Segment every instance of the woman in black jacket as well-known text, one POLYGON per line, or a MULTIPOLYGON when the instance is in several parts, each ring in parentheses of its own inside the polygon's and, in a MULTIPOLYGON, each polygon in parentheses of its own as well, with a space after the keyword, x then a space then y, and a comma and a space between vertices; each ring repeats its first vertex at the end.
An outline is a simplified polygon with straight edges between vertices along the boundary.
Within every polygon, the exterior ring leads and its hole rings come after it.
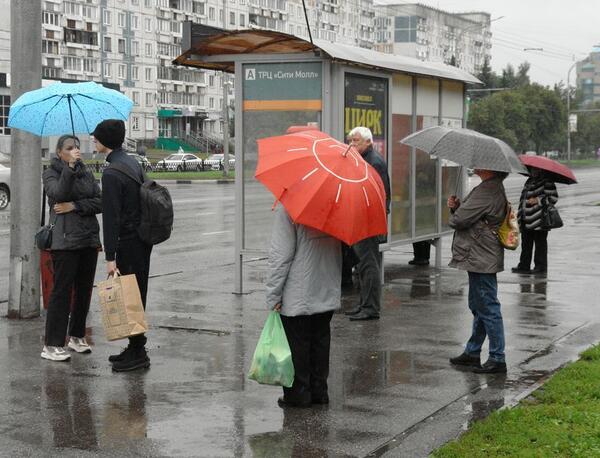
POLYGON ((558 200, 558 195, 555 184, 547 178, 541 170, 531 167, 530 171, 531 177, 526 181, 522 191, 519 205, 518 216, 522 240, 520 261, 517 267, 512 268, 513 273, 527 274, 536 273, 544 274, 547 270, 547 239, 549 230, 542 225, 543 206, 548 204, 555 205, 558 200), (532 256, 534 261, 534 269, 530 271, 532 256))
POLYGON ((67 331, 69 336, 68 348, 80 353, 92 352, 85 338, 85 326, 90 303, 100 242, 99 237, 99 226, 96 215, 101 212, 101 191, 93 175, 81 161, 80 144, 78 137, 70 135, 64 135, 58 139, 56 150, 57 157, 52 159, 50 167, 43 172, 44 189, 47 195, 50 208, 50 222, 53 223, 51 253, 54 270, 54 286, 50 297, 47 314, 45 343, 41 356, 46 359, 57 361, 64 361, 70 359, 70 355, 64 348, 67 331), (71 308, 72 294, 74 294, 74 302, 71 308))

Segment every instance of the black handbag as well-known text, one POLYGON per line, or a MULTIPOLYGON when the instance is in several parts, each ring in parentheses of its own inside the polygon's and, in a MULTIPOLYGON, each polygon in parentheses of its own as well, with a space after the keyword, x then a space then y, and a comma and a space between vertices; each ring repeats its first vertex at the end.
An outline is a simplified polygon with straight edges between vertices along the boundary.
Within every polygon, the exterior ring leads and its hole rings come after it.
POLYGON ((55 214, 54 220, 47 225, 44 225, 45 215, 45 209, 46 195, 44 190, 42 202, 42 219, 41 223, 42 227, 36 232, 35 237, 35 243, 38 249, 43 250, 47 250, 51 248, 52 242, 52 231, 55 225, 57 215, 55 214))
POLYGON ((553 229, 559 228, 563 226, 563 222, 558 211, 554 205, 548 201, 547 197, 542 198, 542 229, 547 231, 553 229))

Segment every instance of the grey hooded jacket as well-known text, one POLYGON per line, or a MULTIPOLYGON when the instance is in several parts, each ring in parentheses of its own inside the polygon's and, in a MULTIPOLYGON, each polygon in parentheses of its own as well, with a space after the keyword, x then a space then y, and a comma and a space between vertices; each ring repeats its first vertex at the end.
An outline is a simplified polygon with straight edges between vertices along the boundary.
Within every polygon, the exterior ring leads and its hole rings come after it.
POLYGON ((317 230, 301 225, 293 223, 284 208, 280 204, 275 211, 268 265, 266 288, 267 306, 271 311, 278 303, 282 303, 281 314, 285 316, 312 315, 334 310, 341 306, 341 242, 317 230))
POLYGON ((475 273, 496 273, 504 270, 504 250, 497 237, 496 232, 506 215, 506 197, 502 178, 495 177, 484 181, 473 189, 460 205, 458 209, 451 214, 449 224, 455 231, 452 247, 452 257, 449 266, 475 273))

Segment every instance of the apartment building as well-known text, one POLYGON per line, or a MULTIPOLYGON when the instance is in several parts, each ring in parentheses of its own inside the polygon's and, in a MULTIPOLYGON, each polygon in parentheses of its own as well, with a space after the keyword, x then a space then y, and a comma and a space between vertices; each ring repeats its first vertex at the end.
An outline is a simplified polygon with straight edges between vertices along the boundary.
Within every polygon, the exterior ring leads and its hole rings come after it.
POLYGON ((589 56, 576 64, 576 83, 578 91, 581 95, 583 105, 591 106, 595 102, 600 102, 600 46, 595 46, 589 56))
MULTIPOLYGON (((171 65, 171 61, 181 53, 182 24, 188 21, 226 29, 263 28, 281 31, 308 39, 309 35, 301 0, 42 0, 42 77, 47 85, 53 80, 72 81, 97 81, 120 90, 133 100, 134 104, 128 127, 128 137, 137 141, 152 143, 156 140, 159 145, 170 149, 187 144, 199 149, 219 145, 223 131, 223 75, 219 72, 182 68, 171 65)), ((374 45, 373 0, 306 0, 312 37, 370 48, 374 45)), ((10 102, 10 89, 5 81, 10 81, 10 57, 1 47, 0 52, 0 82, 0 100, 8 113, 10 102)), ((7 50, 10 45, 9 14, 0 19, 0 36, 7 50)), ((0 116, 0 149, 10 131, 0 116)), ((0 0, 0 5, 6 12, 10 7, 10 0, 0 0)), ((233 98, 233 84, 227 84, 228 96, 233 98)))
POLYGON ((398 4, 382 3, 375 3, 375 42, 374 47, 377 51, 414 57, 424 61, 442 62, 456 66, 473 74, 478 73, 486 59, 491 57, 491 45, 490 14, 485 12, 452 13, 421 4, 408 4, 398 2, 398 4))

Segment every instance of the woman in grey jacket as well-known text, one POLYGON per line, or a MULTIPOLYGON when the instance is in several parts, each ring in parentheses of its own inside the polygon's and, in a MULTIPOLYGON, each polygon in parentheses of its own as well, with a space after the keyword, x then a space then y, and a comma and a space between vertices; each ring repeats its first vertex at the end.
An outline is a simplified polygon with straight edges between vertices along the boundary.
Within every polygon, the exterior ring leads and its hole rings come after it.
POLYGON ((291 388, 283 388, 284 396, 278 400, 280 406, 308 407, 312 404, 325 404, 329 403, 327 381, 329 370, 330 338, 330 323, 334 310, 340 307, 341 299, 341 242, 323 233, 311 228, 293 223, 284 208, 280 205, 276 208, 269 257, 267 283, 267 305, 270 310, 280 310, 282 321, 291 350, 295 373, 294 383, 291 388))
POLYGON ((475 187, 462 203, 455 195, 448 198, 448 206, 452 212, 448 223, 455 231, 452 247, 452 259, 449 265, 468 272, 469 280, 468 304, 473 316, 472 333, 462 354, 449 360, 452 364, 459 365, 474 366, 474 371, 480 373, 506 373, 504 331, 500 303, 497 296, 497 284, 496 273, 504 269, 504 251, 495 233, 506 215, 506 205, 507 201, 503 184, 506 173, 475 169, 474 173, 482 178, 482 183, 475 187), (489 341, 489 360, 484 364, 480 365, 480 351, 486 336, 489 341))
POLYGON ((99 225, 95 214, 101 213, 101 191, 93 175, 81 161, 78 138, 71 135, 65 135, 59 138, 56 149, 57 157, 53 158, 49 168, 44 171, 43 176, 44 189, 47 195, 50 209, 50 221, 53 223, 51 253, 54 271, 54 285, 50 298, 47 313, 45 343, 41 356, 46 359, 56 361, 64 361, 70 359, 70 355, 64 348, 68 326, 69 341, 68 346, 71 350, 81 353, 92 352, 85 338, 85 326, 90 303, 96 267, 98 250, 100 246, 99 233, 99 225), (74 303, 71 311, 72 291, 74 291, 74 303))

